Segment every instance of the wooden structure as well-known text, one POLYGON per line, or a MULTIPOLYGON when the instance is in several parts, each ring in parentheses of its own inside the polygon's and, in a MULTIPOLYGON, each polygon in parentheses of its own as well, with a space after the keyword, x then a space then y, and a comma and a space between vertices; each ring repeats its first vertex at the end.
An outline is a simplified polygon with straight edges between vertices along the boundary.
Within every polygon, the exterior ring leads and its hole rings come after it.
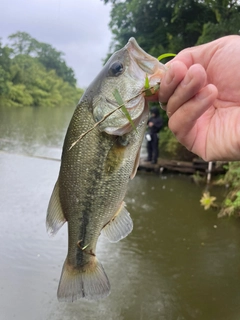
MULTIPOLYGON (((208 173, 208 162, 206 162, 199 158, 196 158, 192 160, 194 161, 183 161, 164 159, 158 159, 158 160, 157 164, 153 164, 150 162, 145 161, 144 159, 140 159, 140 163, 138 169, 138 170, 153 171, 158 173, 165 172, 178 172, 188 174, 193 174, 198 173, 201 175, 207 175, 208 173)), ((211 174, 218 174, 226 172, 223 166, 226 163, 221 163, 221 165, 217 165, 214 161, 212 164, 211 174)))

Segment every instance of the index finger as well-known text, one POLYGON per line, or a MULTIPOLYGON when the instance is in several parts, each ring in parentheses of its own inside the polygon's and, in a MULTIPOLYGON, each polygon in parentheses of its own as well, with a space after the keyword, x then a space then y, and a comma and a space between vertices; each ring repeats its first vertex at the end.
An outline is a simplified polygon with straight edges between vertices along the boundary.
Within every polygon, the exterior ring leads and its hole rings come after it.
POLYGON ((187 69, 186 65, 182 62, 178 61, 173 61, 169 66, 168 70, 167 71, 161 81, 159 93, 158 97, 160 102, 167 102, 174 92, 179 84, 183 79, 187 73, 187 69))

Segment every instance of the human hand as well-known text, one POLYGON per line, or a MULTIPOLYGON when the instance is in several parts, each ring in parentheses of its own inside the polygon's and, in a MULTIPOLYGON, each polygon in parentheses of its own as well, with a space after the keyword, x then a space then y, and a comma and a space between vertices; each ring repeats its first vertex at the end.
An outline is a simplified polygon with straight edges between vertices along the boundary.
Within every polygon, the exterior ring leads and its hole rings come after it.
POLYGON ((159 101, 163 102, 167 100, 167 105, 166 110, 169 117, 169 128, 175 135, 179 141, 191 151, 207 161, 216 160, 240 160, 240 73, 239 69, 240 63, 240 36, 227 36, 212 42, 183 50, 167 65, 170 67, 162 79, 159 92, 159 101))
POLYGON ((148 125, 150 127, 151 127, 155 124, 153 122, 149 122, 148 125))

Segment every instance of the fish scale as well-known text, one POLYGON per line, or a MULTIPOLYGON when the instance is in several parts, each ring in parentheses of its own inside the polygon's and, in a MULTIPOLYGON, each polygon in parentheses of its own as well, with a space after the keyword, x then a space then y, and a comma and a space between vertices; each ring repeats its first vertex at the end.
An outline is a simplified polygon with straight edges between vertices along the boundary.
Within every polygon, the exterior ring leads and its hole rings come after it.
POLYGON ((56 233, 66 220, 68 224, 68 253, 63 268, 58 290, 58 300, 63 301, 73 301, 80 298, 94 300, 106 297, 110 291, 110 283, 101 264, 96 257, 96 247, 98 239, 101 233, 112 242, 116 242, 127 236, 132 230, 132 221, 123 201, 126 193, 128 183, 135 175, 139 159, 141 145, 145 132, 148 115, 148 107, 140 88, 144 88, 146 69, 156 77, 156 73, 164 69, 158 60, 145 53, 137 44, 134 39, 130 39, 127 45, 111 57, 102 70, 86 91, 76 108, 68 128, 64 143, 59 176, 54 188, 50 201, 47 214, 47 229, 52 234, 56 233), (135 130, 113 100, 113 93, 115 89, 119 91, 125 101, 138 94, 138 98, 134 100, 126 107, 136 127, 135 130), (78 140, 80 136, 91 128, 114 108, 117 110, 112 115, 86 134, 82 139, 78 140), (74 141, 78 142, 72 147, 74 141))

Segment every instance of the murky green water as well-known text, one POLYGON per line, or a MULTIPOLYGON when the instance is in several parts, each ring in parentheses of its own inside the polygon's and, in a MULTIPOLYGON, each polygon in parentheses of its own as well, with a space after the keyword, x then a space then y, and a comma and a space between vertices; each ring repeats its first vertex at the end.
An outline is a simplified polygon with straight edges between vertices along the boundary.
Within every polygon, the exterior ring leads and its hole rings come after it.
MULTIPOLYGON (((62 141, 72 110, 56 109, 34 109, 28 108, 16 109, 0 108, 0 166, 0 296, 0 320, 16 319, 21 320, 136 320, 140 319, 161 320, 240 320, 240 221, 233 219, 217 219, 216 212, 203 210, 198 203, 204 187, 194 185, 188 177, 175 175, 138 174, 130 184, 126 199, 127 205, 134 222, 134 230, 127 238, 115 244, 107 242, 104 238, 100 238, 97 250, 97 255, 110 279, 112 289, 109 297, 99 302, 78 301, 73 303, 59 303, 55 297, 62 266, 67 250, 67 235, 65 225, 54 238, 49 238, 45 230, 45 214, 51 192, 58 174, 60 162, 30 156, 60 158, 62 141)), ((221 197, 225 190, 212 188, 211 193, 221 197)))

